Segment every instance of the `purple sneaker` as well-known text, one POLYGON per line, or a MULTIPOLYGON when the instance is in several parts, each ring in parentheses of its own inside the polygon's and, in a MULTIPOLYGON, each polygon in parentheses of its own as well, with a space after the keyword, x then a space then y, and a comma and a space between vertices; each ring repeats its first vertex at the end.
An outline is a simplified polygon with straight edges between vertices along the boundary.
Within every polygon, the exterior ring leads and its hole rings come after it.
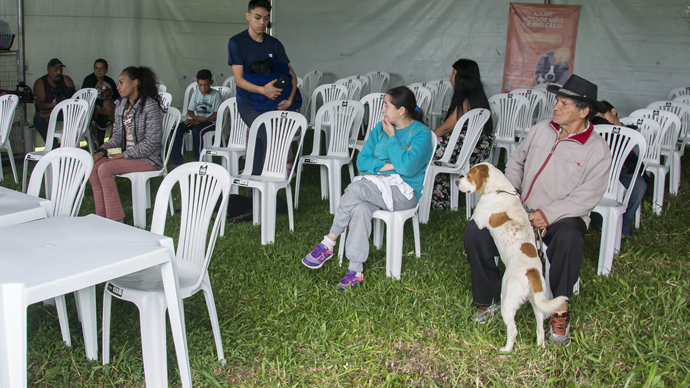
POLYGON ((319 243, 311 252, 302 259, 302 263, 306 266, 311 269, 317 269, 322 267, 323 263, 332 257, 333 253, 332 249, 329 250, 323 243, 319 243))
POLYGON ((341 291, 350 289, 354 288, 358 285, 363 282, 363 274, 361 273, 357 277, 357 272, 353 271, 348 271, 344 278, 340 282, 340 283, 336 285, 337 289, 341 291))

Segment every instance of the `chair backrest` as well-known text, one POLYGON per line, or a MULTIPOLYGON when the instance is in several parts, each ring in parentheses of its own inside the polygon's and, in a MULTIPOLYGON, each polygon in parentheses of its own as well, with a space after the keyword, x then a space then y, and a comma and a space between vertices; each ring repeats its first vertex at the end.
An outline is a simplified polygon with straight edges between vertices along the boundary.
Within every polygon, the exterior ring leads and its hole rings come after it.
POLYGON ((319 110, 316 115, 313 150, 319 151, 321 127, 324 122, 324 118, 327 114, 329 118, 328 122, 330 126, 330 138, 327 150, 327 155, 329 156, 346 158, 350 156, 350 145, 355 143, 360 126, 361 126, 364 113, 364 105, 358 101, 350 100, 336 100, 323 105, 319 110))
POLYGON ((365 95, 370 93, 370 81, 368 77, 364 75, 354 75, 352 76, 346 77, 350 79, 355 79, 359 80, 362 84, 361 95, 365 95))
POLYGON ((390 79, 390 74, 382 71, 375 71, 364 74, 369 78, 370 82, 370 89, 371 93, 383 93, 387 92, 388 88, 388 84, 390 79))
POLYGON ((234 92, 233 91, 230 87, 222 86, 212 86, 212 89, 219 91, 221 94, 223 102, 224 101, 234 96, 234 92))
POLYGON ((673 99, 673 101, 681 102, 685 104, 690 105, 690 95, 682 95, 673 99))
POLYGON ((659 123, 661 128, 665 133, 662 139, 661 146, 662 151, 666 151, 673 150, 678 140, 681 126, 681 123, 679 117, 673 113, 663 110, 639 109, 630 114, 630 117, 640 117, 653 119, 659 123))
POLYGON ((365 134, 364 141, 366 141, 371 131, 377 124, 383 120, 383 115, 382 111, 384 100, 385 93, 370 93, 361 99, 360 101, 366 108, 368 105, 368 111, 369 117, 365 134))
POLYGON ((18 96, 16 95, 8 94, 0 97, 0 146, 4 145, 7 140, 8 140, 10 131, 14 118, 16 108, 18 104, 18 96))
POLYGON ((644 136, 647 144, 647 151, 643 158, 643 163, 649 163, 660 164, 660 158, 661 144, 666 132, 667 128, 662 129, 659 123, 651 118, 635 117, 620 118, 620 120, 623 125, 633 125, 637 127, 639 132, 644 136))
POLYGON ((304 81, 303 78, 299 77, 297 77, 297 85, 298 89, 302 90, 304 85, 304 81))
POLYGON ((322 105, 335 100, 346 100, 348 95, 348 91, 347 87, 343 85, 333 84, 324 84, 319 86, 313 91, 311 101, 312 106, 311 109, 311 118, 310 123, 314 124, 318 105, 318 97, 321 96, 322 105))
POLYGON ((246 148, 248 130, 247 126, 240 116, 238 110, 236 97, 232 97, 224 101, 219 107, 217 115, 216 128, 214 139, 213 147, 217 148, 221 147, 221 139, 227 137, 228 139, 227 146, 235 148, 239 147, 246 148))
POLYGON ((72 97, 73 100, 78 100, 83 99, 89 103, 89 109, 83 120, 83 124, 82 131, 83 133, 89 130, 89 128, 95 107, 95 105, 98 95, 98 90, 94 88, 82 88, 74 93, 72 97))
POLYGON ((648 105, 646 109, 658 109, 667 111, 671 112, 675 114, 680 118, 681 124, 681 129, 679 135, 679 141, 684 141, 688 134, 690 127, 690 105, 682 102, 676 101, 657 101, 648 105))
POLYGON ((323 72, 316 70, 308 72, 304 75, 304 87, 305 87, 304 91, 307 96, 311 96, 316 89, 320 84, 323 76, 323 72))
POLYGON ((214 163, 190 162, 180 166, 168 174, 163 180, 156 195, 152 219, 151 232, 163 235, 165 231, 165 224, 167 216, 168 202, 173 188, 178 184, 180 190, 181 212, 179 236, 176 249, 176 260, 183 260, 195 266, 198 270, 199 277, 196 281, 194 288, 198 287, 204 276, 208 267, 222 223, 223 216, 216 216, 210 234, 209 230, 210 222, 214 214, 222 215, 226 213, 231 184, 231 177, 226 169, 214 163), (215 206, 220 202, 220 206, 216 212, 215 206))
POLYGON ((505 94, 497 94, 488 99, 492 113, 496 117, 494 118, 496 139, 515 141, 515 129, 519 127, 521 115, 528 111, 529 105, 529 101, 526 97, 510 93, 505 94))
POLYGON ((542 108, 541 114, 538 121, 542 121, 547 119, 551 120, 553 117, 553 108, 557 102, 557 96, 553 93, 546 90, 547 86, 554 85, 561 87, 561 85, 554 83, 546 83, 542 84, 539 84, 534 87, 533 90, 541 91, 545 94, 547 102, 542 108))
POLYGON ((361 98, 362 84, 359 80, 352 78, 344 78, 336 81, 335 84, 341 85, 345 86, 348 90, 348 94, 346 99, 351 100, 358 100, 361 98))
POLYGON ((425 87, 419 86, 412 86, 411 84, 408 88, 413 91, 416 99, 417 105, 424 112, 424 116, 428 117, 429 112, 429 108, 431 105, 432 94, 431 90, 425 87))
POLYGON ((27 190, 27 194, 38 197, 44 181, 46 185, 45 189, 46 199, 51 200, 53 213, 48 216, 56 216, 65 215, 74 217, 78 215, 87 181, 93 168, 93 157, 87 152, 78 148, 62 147, 49 152, 40 159, 32 171, 27 190))
POLYGON ((198 89, 198 85, 196 81, 193 81, 193 82, 189 84, 185 90, 185 91, 183 99, 183 104, 181 112, 186 116, 188 111, 189 102, 191 98, 192 94, 194 90, 198 89))
POLYGON ((161 83, 162 84, 157 84, 158 91, 159 93, 163 93, 167 92, 167 86, 161 83))
MULTIPOLYGON (((428 173, 430 168, 429 168, 434 159, 438 143, 438 137, 432 133, 430 137, 431 138, 432 152, 428 162, 426 168, 424 176, 422 192, 425 190, 433 190, 434 177, 430 176, 428 173)), ((419 201, 416 206, 417 211, 419 208, 419 201)))
MULTIPOLYGON (((407 86, 409 89, 413 90, 414 87, 422 87, 426 88, 431 92, 431 96, 429 102, 429 106, 427 110, 424 110, 425 116, 432 114, 433 107, 436 105, 436 101, 438 94, 439 85, 434 82, 421 82, 417 83, 414 83, 407 86)), ((418 106, 422 107, 418 100, 418 106)))
MULTIPOLYGON (((307 127, 307 121, 304 116, 296 112, 280 111, 271 111, 261 115, 255 120, 250 128, 245 167, 242 175, 247 176, 251 174, 253 166, 253 162, 257 135, 259 128, 264 124, 266 132, 266 145, 265 160, 261 176, 282 179, 286 179, 288 152, 294 137, 299 133, 299 143, 296 155, 301 155, 302 144, 307 127)), ((289 176, 287 180, 290 181, 296 169, 292 168, 289 176)))
POLYGON ((234 76, 230 76, 223 82, 222 86, 227 87, 229 87, 232 91, 234 97, 236 94, 236 83, 234 79, 234 76))
POLYGON ((83 132, 84 124, 90 108, 89 103, 83 99, 79 100, 67 99, 57 104, 53 109, 51 113, 49 123, 46 141, 46 150, 51 151, 55 130, 60 113, 62 113, 63 127, 61 143, 61 147, 79 147, 79 142, 83 132))
POLYGON ((545 94, 543 91, 531 89, 514 89, 511 93, 526 97, 529 101, 529 107, 526 115, 523 115, 521 123, 522 130, 529 130, 530 127, 540 121, 545 104, 547 104, 547 99, 545 94))
POLYGON ((176 107, 169 107, 163 115, 162 131, 163 131, 161 156, 164 162, 164 166, 167 166, 173 147, 173 145, 177 128, 181 120, 181 113, 176 107))
MULTIPOLYGON (((612 199, 622 203, 627 206, 628 201, 632 191, 634 180, 630 185, 630 190, 626 190, 624 186, 619 182, 619 177, 623 166, 626 159, 636 146, 638 147, 640 156, 646 154, 646 142, 642 134, 630 128, 610 125, 595 125, 594 130, 606 141, 609 146, 612 159, 609 174, 607 189, 604 194, 604 198, 612 199)), ((633 175, 634 179, 638 176, 642 158, 639 158, 633 175)))
POLYGON ((171 105, 172 99, 173 98, 171 94, 167 92, 159 92, 160 99, 164 109, 165 110, 169 109, 171 105))
POLYGON ((468 171, 469 169, 470 159, 483 130, 484 126, 491 116, 491 110, 480 108, 475 108, 464 114, 456 123, 449 139, 446 150, 440 159, 441 162, 448 164, 460 135, 463 131, 463 127, 467 124, 467 128, 465 134, 462 146, 455 163, 455 168, 462 168, 468 171))
POLYGON ((669 100, 673 100, 679 97, 684 96, 690 96, 690 86, 685 86, 683 87, 679 87, 672 89, 669 93, 668 98, 669 100))

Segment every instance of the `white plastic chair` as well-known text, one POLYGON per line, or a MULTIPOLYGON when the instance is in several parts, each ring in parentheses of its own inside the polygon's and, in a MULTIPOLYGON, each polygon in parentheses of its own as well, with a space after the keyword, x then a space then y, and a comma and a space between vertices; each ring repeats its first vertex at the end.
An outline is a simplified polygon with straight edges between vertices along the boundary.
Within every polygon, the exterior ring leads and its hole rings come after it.
POLYGON ((529 101, 529 107, 526 113, 528 113, 522 117, 521 123, 518 129, 519 131, 518 135, 520 139, 524 139, 526 137, 529 130, 533 125, 541 121, 542 113, 544 111, 544 107, 547 103, 546 93, 539 90, 529 89, 514 89, 511 93, 526 97, 529 101))
MULTIPOLYGON (((329 102, 337 100, 347 100, 348 92, 347 87, 343 85, 333 84, 324 84, 317 87, 314 91, 310 102, 312 115, 309 125, 310 128, 314 128, 316 113, 321 106, 329 102)), ((322 122, 321 129, 324 133, 324 137, 326 144, 329 144, 330 138, 330 119, 327 112, 322 122)), ((316 150, 312 149, 312 154, 320 154, 320 144, 318 144, 319 148, 316 150)))
POLYGON ((307 127, 307 121, 304 116, 296 112, 280 111, 271 111, 263 114, 256 119, 250 128, 245 167, 243 173, 239 176, 233 176, 232 184, 253 189, 253 221, 254 225, 261 224, 261 241, 262 245, 273 243, 275 239, 276 205, 276 198, 278 190, 285 188, 286 192, 290 231, 294 231, 294 220, 291 185, 290 183, 295 172, 295 168, 292 168, 288 176, 287 169, 288 154, 293 140, 297 137, 299 143, 296 155, 301 155, 304 137, 307 127), (267 144, 262 173, 258 176, 252 175, 253 163, 257 134, 259 129, 263 124, 265 128, 267 144))
POLYGON ((679 97, 688 96, 690 96, 690 86, 686 86, 684 87, 678 87, 673 89, 669 92, 668 97, 669 100, 673 100, 679 97))
POLYGON ((167 92, 167 86, 161 83, 156 85, 159 93, 163 93, 167 92))
MULTIPOLYGON (((431 95, 429 99, 429 104, 424 111, 425 118, 428 118, 433 109, 436 104, 436 100, 438 95, 439 84, 432 82, 420 82, 418 83, 414 83, 407 86, 409 89, 414 90, 414 87, 422 87, 427 89, 430 91, 431 95)), ((419 103, 419 99, 416 104, 421 108, 423 107, 419 103)), ((425 121, 429 121, 428 119, 425 121)))
POLYGON ((352 100, 336 100, 322 106, 317 113, 314 137, 314 145, 313 150, 319 150, 321 126, 327 111, 331 122, 331 135, 326 156, 322 156, 317 153, 299 158, 297 166, 297 179, 294 202, 295 209, 298 209, 299 191, 302 171, 305 164, 315 164, 320 166, 322 198, 325 192, 329 200, 330 213, 333 215, 338 206, 342 190, 341 170, 343 166, 349 164, 352 160, 354 150, 350 151, 349 145, 355 142, 364 114, 364 107, 362 103, 352 100))
MULTIPOLYGON (((191 162, 176 168, 163 181, 157 193, 151 228, 151 232, 163 235, 165 231, 167 201, 174 186, 179 185, 181 196, 181 222, 178 241, 174 260, 179 281, 180 296, 183 300, 203 290, 213 332, 218 359, 224 364, 224 355, 219 325, 208 269, 220 226, 222 217, 216 216, 209 233, 215 206, 220 202, 219 214, 224 214, 227 208, 230 185, 230 177, 226 170, 217 165, 197 162, 191 162)), ((112 297, 132 302, 137 306, 140 314, 142 353, 147 386, 167 386, 166 341, 166 325, 165 316, 167 305, 160 270, 155 267, 107 282, 103 296, 102 348, 104 365, 109 364, 110 326, 112 297)))
POLYGON ((62 113, 62 131, 60 147, 65 147, 78 148, 85 117, 87 116, 89 108, 89 103, 85 100, 76 101, 71 99, 67 99, 59 103, 53 108, 49 121, 45 147, 42 151, 36 151, 27 153, 24 160, 23 167, 23 174, 22 191, 26 193, 26 188, 29 160, 38 161, 44 156, 52 150, 55 135, 58 116, 62 113))
MULTIPOLYGON (((10 94, 6 95, 0 97, 0 150, 4 149, 7 151, 14 178, 16 184, 18 181, 17 173, 14 158, 14 156, 9 138, 10 133, 14 119, 15 111, 18 104, 18 96, 10 94)), ((2 167, 2 159, 0 155, 0 181, 4 180, 3 168, 2 167)))
POLYGON ((322 71, 312 70, 314 71, 307 72, 304 76, 304 87, 302 95, 303 101, 302 112, 305 117, 311 117, 311 114, 309 110, 311 107, 311 98, 313 93, 316 89, 321 83, 323 75, 322 71))
MULTIPOLYGON (((647 153, 642 158, 643 168, 654 175, 653 204, 654 213, 660 215, 663 207, 665 180, 666 175, 669 171, 669 167, 661 163, 661 144, 666 134, 667 127, 662 129, 658 122, 650 118, 634 117, 620 118, 622 125, 633 125, 637 126, 639 131, 645 138, 647 145, 647 153)), ((641 210, 639 206, 636 212, 635 224, 639 229, 641 210)))
POLYGON ((348 89, 348 93, 346 99, 349 100, 358 100, 361 98, 362 86, 362 82, 354 78, 344 78, 336 81, 335 84, 342 85, 348 89))
POLYGON ((224 101, 234 96, 234 92, 233 91, 230 87, 220 86, 212 86, 212 89, 219 91, 221 94, 223 102, 224 101))
MULTIPOLYGON (((163 132, 162 141, 161 155, 163 162, 163 168, 159 170, 134 172, 118 175, 117 177, 130 179, 132 190, 133 226, 146 229, 146 209, 151 208, 150 179, 167 175, 167 164, 172 151, 172 146, 177 128, 181 119, 181 113, 176 107, 170 107, 167 112, 163 114, 163 121, 162 128, 163 132)), ((170 202, 170 207, 171 215, 174 211, 171 199, 170 202)))
POLYGON ((684 154, 686 145, 690 139, 688 136, 690 129, 690 106, 682 102, 674 101, 658 101, 652 103, 647 106, 647 109, 658 109, 667 111, 673 113, 679 117, 681 123, 678 138, 676 145, 676 151, 673 156, 672 165, 675 165, 675 176, 672 177, 675 183, 676 187, 679 186, 681 178, 681 158, 684 154))
MULTIPOLYGON (((431 163, 427 174, 433 183, 438 174, 449 174, 451 190, 451 195, 450 204, 453 211, 458 210, 459 194, 459 190, 454 182, 467 174, 470 168, 470 159, 483 130, 484 126, 491 116, 491 112, 487 109, 477 108, 469 111, 462 116, 457 122, 450 136, 447 147, 442 157, 435 163, 431 163), (465 124, 467 125, 462 147, 456 161, 450 164, 450 159, 465 124)), ((427 223, 429 219, 433 190, 426 190, 420 199, 419 212, 419 219, 421 223, 427 223)), ((466 218, 470 220, 472 209, 472 193, 466 193, 466 218)))
MULTIPOLYGON (((94 88, 84 88, 75 92, 75 93, 72 97, 73 100, 85 99, 89 104, 89 110, 86 115, 84 121, 83 132, 79 139, 85 138, 88 146, 91 153, 95 152, 95 144, 91 136, 90 128, 91 120, 93 116, 95 108, 96 101, 98 96, 98 91, 94 88)), ((56 137, 60 137, 60 132, 56 132, 56 137)))
POLYGON ((164 110, 166 110, 170 107, 172 102, 172 98, 173 98, 171 94, 167 92, 159 92, 159 94, 164 110))
POLYGON ((383 93, 387 92, 388 88, 388 84, 390 79, 390 74, 386 72, 380 71, 375 71, 364 74, 369 78, 370 82, 370 93, 383 93))
POLYGON ((351 79, 355 79, 361 82, 362 86, 361 93, 361 95, 365 95, 370 93, 370 81, 368 77, 364 75, 353 75, 346 78, 351 79))
MULTIPOLYGON (((87 152, 78 148, 69 148, 65 147, 53 150, 42 157, 33 169, 27 189, 27 194, 38 197, 43 185, 46 198, 52 203, 52 211, 47 217, 66 215, 72 217, 78 216, 87 181, 93 168, 93 157, 87 152)), ((67 346, 71 346, 71 339, 64 295, 55 298, 55 303, 57 310, 62 337, 67 346)))
POLYGON ((597 125, 593 129, 608 143, 612 158, 607 189, 602 199, 593 210, 601 215, 603 220, 598 268, 597 275, 607 275, 611 271, 614 254, 620 250, 620 246, 622 230, 622 217, 626 210, 635 182, 639 175, 639 171, 643 158, 638 159, 629 188, 626 190, 619 180, 620 174, 625 160, 635 147, 639 147, 639 155, 645 155, 647 148, 645 138, 641 133, 629 128, 610 125, 597 125))
MULTIPOLYGON (((419 207, 419 202, 414 208, 405 210, 396 211, 378 210, 373 213, 373 219, 374 223, 373 232, 374 245, 380 250, 383 244, 383 223, 386 223, 386 276, 400 279, 403 251, 403 239, 404 225, 407 220, 412 218, 416 257, 421 257, 421 248, 418 211, 419 207)), ((431 138, 432 152, 425 173, 422 195, 426 192, 431 191, 433 187, 433 181, 428 174, 430 165, 436 150, 437 142, 437 137, 432 134, 431 138)), ((340 236, 339 247, 340 266, 345 255, 345 248, 347 231, 347 227, 340 236)))
MULTIPOLYGON (((365 115, 366 121, 363 120, 362 128, 364 129, 364 136, 363 140, 356 140, 349 145, 354 150, 361 151, 368 138, 371 131, 377 124, 383 120, 382 108, 384 103, 384 93, 370 93, 361 99, 360 101, 363 105, 365 109, 365 115)), ((351 180, 353 180, 355 176, 355 158, 353 158, 348 165, 351 180)))
MULTIPOLYGON (((181 120, 183 121, 190 118, 188 115, 188 110, 189 102, 194 91, 194 90, 198 89, 198 85, 196 81, 192 81, 187 87, 184 94, 183 99, 183 104, 181 112, 182 115, 181 120)), ((190 130, 185 135, 183 139, 183 145, 181 148, 181 152, 183 155, 185 151, 193 151, 193 136, 190 130)))
POLYGON ((560 87, 561 85, 554 83, 552 84, 540 84, 536 85, 533 89, 544 93, 546 97, 546 104, 542 108, 541 115, 537 121, 539 122, 545 120, 552 120, 553 116, 553 108, 557 102, 557 96, 545 89, 550 85, 555 85, 560 87))
POLYGON ((412 86, 415 84, 407 86, 409 90, 412 90, 415 96, 418 107, 424 112, 426 118, 426 112, 428 112, 432 102, 432 92, 429 88, 420 86, 412 86))
POLYGON ((446 115, 452 98, 453 88, 448 80, 437 80, 435 81, 430 81, 430 83, 436 84, 438 88, 438 93, 433 106, 429 115, 430 119, 430 125, 432 129, 437 128, 442 122, 446 115))
POLYGON ((517 147, 518 143, 515 139, 515 130, 520 127, 520 120, 529 109, 530 101, 525 97, 511 93, 494 95, 489 99, 492 115, 494 116, 495 132, 495 138, 491 152, 492 155, 491 160, 493 165, 498 165, 500 158, 500 149, 506 149, 506 160, 517 147))
MULTIPOLYGON (((221 165, 233 176, 239 175, 239 161, 242 156, 246 154, 247 136, 248 128, 240 116, 237 107, 236 97, 232 97, 221 104, 218 110, 217 116, 216 127, 212 145, 205 147, 201 152, 200 157, 201 161, 212 162, 212 157, 217 156, 221 158, 221 165), (220 144, 227 134, 228 140, 225 148, 220 144)), ((234 184, 231 188, 231 194, 238 194, 238 189, 234 184)))
POLYGON ((297 77, 297 85, 298 89, 302 90, 304 85, 304 81, 301 77, 297 77))
POLYGON ((662 139, 661 148, 661 156, 665 157, 665 165, 669 167, 670 178, 669 181, 669 192, 673 195, 677 195, 679 182, 676 177, 680 172, 679 152, 676 148, 680 132, 681 125, 680 118, 676 115, 670 112, 664 110, 638 109, 630 114, 630 117, 640 117, 653 119, 659 123, 662 131, 665 131, 665 135, 662 139), (678 160, 678 164, 673 162, 678 160))
POLYGON ((236 84, 234 78, 234 76, 230 76, 223 82, 222 86, 230 88, 233 94, 233 96, 236 96, 236 84))

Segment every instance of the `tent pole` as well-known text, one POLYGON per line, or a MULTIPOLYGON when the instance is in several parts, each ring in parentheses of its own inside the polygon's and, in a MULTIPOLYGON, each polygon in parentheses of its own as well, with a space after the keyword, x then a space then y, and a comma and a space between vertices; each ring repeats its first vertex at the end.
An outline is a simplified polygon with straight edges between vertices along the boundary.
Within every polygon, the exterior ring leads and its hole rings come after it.
MULTIPOLYGON (((25 44, 24 15, 24 0, 17 0, 18 26, 18 43, 19 45, 17 55, 18 53, 18 81, 22 83, 26 82, 25 44)), ((33 136, 33 130, 28 127, 27 110, 26 104, 21 104, 21 117, 20 126, 23 130, 24 144, 24 152, 26 153, 34 151, 33 136)))
POLYGON ((271 26, 270 31, 270 35, 274 37, 277 35, 275 35, 274 22, 274 15, 275 13, 274 4, 273 0, 270 0, 270 2, 272 10, 270 14, 270 24, 271 26))

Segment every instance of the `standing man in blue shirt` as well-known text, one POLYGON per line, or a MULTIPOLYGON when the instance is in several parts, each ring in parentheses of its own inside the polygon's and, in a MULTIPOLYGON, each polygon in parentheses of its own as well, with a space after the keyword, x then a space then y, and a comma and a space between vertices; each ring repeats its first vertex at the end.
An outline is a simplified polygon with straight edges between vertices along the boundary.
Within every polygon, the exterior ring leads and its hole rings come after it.
MULTIPOLYGON (((292 90, 287 99, 280 102, 276 110, 284 110, 291 106, 297 89, 296 81, 297 77, 285 52, 285 48, 279 40, 265 33, 265 29, 269 26, 270 13, 272 6, 268 0, 251 0, 248 5, 248 11, 246 17, 249 23, 248 29, 232 37, 228 43, 229 63, 232 67, 236 87, 251 93, 258 93, 274 100, 280 96, 283 90, 274 86, 275 80, 261 86, 252 84, 244 79, 243 75, 255 61, 272 58, 289 66, 292 79, 292 90)), ((266 149, 266 134, 265 129, 261 128, 258 133, 252 175, 261 175, 266 149)), ((238 110, 244 122, 250 127, 260 113, 253 109, 247 100, 238 93, 237 98, 238 110)))

